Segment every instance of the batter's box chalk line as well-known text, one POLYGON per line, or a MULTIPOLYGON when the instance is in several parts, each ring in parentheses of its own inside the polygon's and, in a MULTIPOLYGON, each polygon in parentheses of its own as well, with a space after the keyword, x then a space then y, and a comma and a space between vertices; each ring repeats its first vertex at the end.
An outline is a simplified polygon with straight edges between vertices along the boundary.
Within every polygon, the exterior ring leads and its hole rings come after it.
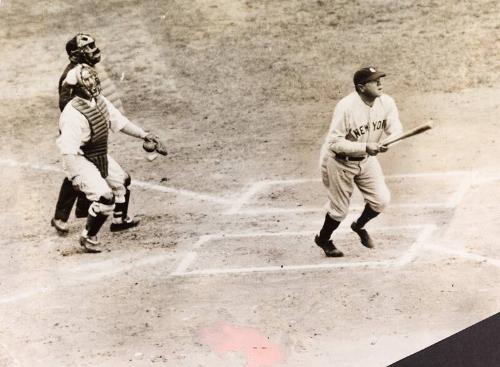
POLYGON ((500 260, 498 259, 476 254, 470 252, 451 249, 441 246, 428 244, 423 246, 426 250, 430 250, 436 252, 453 257, 458 257, 466 260, 483 263, 486 263, 494 266, 500 268, 500 260))
MULTIPOLYGON (((310 207, 288 208, 252 208, 245 209, 244 206, 250 203, 254 196, 274 185, 284 185, 289 186, 304 183, 319 183, 320 179, 304 178, 298 178, 296 179, 265 180, 252 183, 247 190, 233 198, 230 198, 187 190, 180 188, 175 188, 137 180, 132 180, 132 185, 148 190, 173 194, 198 200, 211 202, 223 205, 228 207, 224 214, 239 214, 256 215, 270 213, 284 214, 291 213, 302 213, 323 211, 323 208, 310 207)), ((465 171, 447 171, 445 172, 435 172, 391 175, 385 176, 387 180, 402 178, 435 177, 466 176, 456 191, 446 202, 442 203, 400 204, 392 204, 393 207, 408 207, 412 208, 425 207, 435 207, 454 208, 460 203, 463 197, 472 184, 477 183, 489 182, 493 179, 479 181, 477 172, 465 171)), ((53 165, 38 164, 26 162, 21 162, 11 159, 0 159, 0 165, 10 167, 20 167, 49 172, 64 172, 60 169, 53 165)), ((354 206, 353 209, 362 209, 354 206)))
MULTIPOLYGON (((273 186, 289 186, 306 183, 320 183, 321 179, 303 178, 298 179, 266 180, 253 183, 248 188, 233 204, 225 213, 229 215, 240 214, 254 215, 265 214, 276 214, 320 212, 325 210, 321 207, 304 207, 284 208, 270 207, 245 208, 245 206, 251 204, 254 197, 259 193, 267 190, 273 186)), ((404 208, 454 208, 459 204, 470 187, 477 179, 477 172, 473 171, 447 171, 445 172, 430 172, 407 174, 398 174, 385 176, 387 180, 410 178, 422 178, 431 177, 444 178, 452 176, 463 178, 455 191, 448 200, 443 202, 411 203, 391 204, 391 207, 404 208)), ((363 206, 353 206, 352 209, 361 209, 363 206)))
MULTIPOLYGON (((319 270, 325 270, 337 268, 380 268, 399 267, 407 264, 415 260, 419 252, 425 245, 437 227, 431 225, 410 225, 406 226, 398 226, 376 227, 371 230, 375 231, 394 232, 394 231, 413 230, 420 231, 418 236, 407 251, 402 255, 394 260, 376 261, 346 262, 333 259, 331 263, 288 265, 253 267, 229 268, 214 268, 188 271, 189 267, 198 259, 198 250, 205 244, 215 240, 266 237, 279 237, 308 236, 312 239, 316 232, 311 231, 291 232, 261 232, 226 234, 213 234, 202 236, 185 255, 181 260, 175 270, 170 275, 175 277, 182 276, 214 275, 244 273, 271 272, 296 271, 319 270)), ((349 228, 343 228, 340 233, 352 232, 349 228)))

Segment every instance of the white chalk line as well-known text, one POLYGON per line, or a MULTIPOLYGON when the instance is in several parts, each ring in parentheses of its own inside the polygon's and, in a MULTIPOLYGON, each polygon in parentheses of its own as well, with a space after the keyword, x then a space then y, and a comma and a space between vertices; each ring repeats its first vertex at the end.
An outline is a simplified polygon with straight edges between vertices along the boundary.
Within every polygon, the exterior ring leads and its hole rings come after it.
POLYGON ((10 296, 4 297, 0 299, 0 304, 5 304, 14 303, 18 301, 26 299, 39 294, 48 292, 52 290, 54 288, 50 287, 45 287, 41 288, 37 288, 22 292, 19 292, 14 294, 10 296))
MULTIPOLYGON (((266 180, 253 183, 245 192, 237 197, 230 199, 218 196, 165 186, 137 180, 132 180, 132 185, 145 189, 188 197, 203 201, 208 201, 231 206, 224 214, 238 214, 236 213, 255 215, 269 213, 296 213, 315 212, 323 210, 322 208, 307 207, 297 208, 262 208, 242 209, 257 193, 263 191, 266 187, 274 185, 289 185, 312 182, 320 182, 320 179, 302 178, 295 179, 266 180)), ((393 204, 393 207, 409 208, 430 207, 452 207, 458 203, 465 194, 476 177, 476 173, 469 171, 449 171, 445 172, 437 172, 417 173, 390 175, 386 176, 386 180, 417 177, 437 177, 453 175, 470 175, 469 180, 465 180, 461 185, 459 189, 446 204, 437 203, 393 204)), ((51 165, 47 165, 21 162, 11 159, 0 159, 0 165, 14 167, 24 167, 39 170, 53 172, 63 172, 63 170, 51 165)))
POLYGON ((225 213, 231 215, 229 214, 234 214, 239 212, 242 207, 255 195, 264 188, 268 184, 264 181, 260 182, 258 182, 251 185, 251 187, 238 198, 235 199, 234 203, 225 213))
POLYGON ((134 180, 132 180, 132 185, 146 189, 162 192, 168 193, 172 193, 178 195, 189 197, 203 201, 208 201, 222 204, 226 205, 233 204, 234 200, 224 198, 210 195, 209 194, 199 193, 183 189, 176 189, 174 188, 146 182, 134 180))
MULTIPOLYGON (((260 232, 236 233, 231 234, 223 233, 218 233, 202 236, 196 244, 188 251, 175 270, 169 276, 206 275, 215 275, 219 274, 242 273, 269 272, 296 270, 325 269, 333 268, 354 267, 376 267, 392 265, 399 260, 384 261, 344 262, 340 262, 324 264, 306 264, 300 265, 256 267, 228 268, 226 269, 219 268, 188 271, 187 270, 199 256, 195 250, 199 249, 203 245, 214 240, 268 237, 282 237, 305 236, 312 236, 318 232, 312 231, 300 231, 292 232, 288 231, 278 232, 260 232)), ((407 230, 424 230, 429 226, 421 225, 405 225, 403 226, 385 226, 370 228, 370 232, 381 232, 407 230)), ((341 227, 335 232, 341 234, 352 232, 351 228, 341 227)))
POLYGON ((497 267, 500 267, 500 260, 481 255, 476 254, 465 251, 451 249, 436 245, 426 245, 425 248, 426 249, 441 253, 443 254, 455 256, 469 260, 488 263, 497 267))
MULTIPOLYGON (((209 194, 201 193, 183 189, 178 189, 171 187, 155 184, 137 180, 132 180, 132 186, 135 186, 150 190, 167 193, 171 193, 176 195, 189 197, 203 201, 208 201, 227 205, 232 204, 234 200, 223 198, 218 196, 214 196, 209 194)), ((11 159, 0 159, 0 165, 4 166, 29 168, 37 170, 53 172, 64 172, 63 170, 51 165, 41 165, 30 163, 19 162, 11 159)))
POLYGON ((355 268, 360 267, 367 268, 392 267, 392 261, 368 261, 366 262, 347 262, 333 263, 317 264, 295 265, 272 266, 262 267, 254 267, 232 268, 223 269, 219 268, 198 270, 188 272, 172 274, 172 275, 181 277, 207 275, 220 275, 240 273, 270 273, 288 271, 313 270, 322 270, 338 268, 355 268))
POLYGON ((19 360, 11 353, 11 351, 6 344, 2 343, 0 344, 7 355, 8 358, 12 361, 13 361, 16 366, 21 366, 21 364, 19 360))
POLYGON ((462 201, 464 197, 474 182, 477 178, 477 172, 471 172, 461 183, 456 191, 452 195, 447 204, 448 208, 454 208, 458 206, 462 201))
POLYGON ((50 287, 42 287, 15 293, 7 297, 0 298, 0 304, 6 304, 13 303, 37 295, 60 289, 62 287, 75 286, 79 285, 82 281, 97 281, 103 278, 110 277, 144 266, 149 266, 161 263, 167 260, 177 259, 177 256, 173 254, 161 254, 135 258, 127 256, 107 259, 100 261, 92 262, 77 266, 71 265, 67 267, 61 267, 58 269, 61 273, 63 278, 71 273, 78 274, 77 278, 69 280, 65 282, 60 282, 50 287), (122 263, 129 262, 126 264, 122 263))
POLYGON ((425 226, 415 242, 412 245, 409 250, 406 251, 402 256, 395 260, 395 265, 400 267, 405 265, 415 260, 422 249, 426 244, 426 240, 427 242, 435 231, 437 226, 431 225, 425 226))
POLYGON ((195 260, 197 257, 197 253, 193 251, 189 251, 181 261, 175 270, 170 275, 174 276, 178 276, 184 274, 189 267, 195 260))
POLYGON ((95 281, 105 277, 110 277, 140 267, 153 265, 161 263, 165 261, 174 259, 177 257, 173 254, 160 254, 138 258, 125 257, 119 258, 114 258, 95 263, 87 264, 78 267, 72 270, 77 272, 84 273, 84 275, 79 277, 78 280, 91 281, 95 281))
MULTIPOLYGON (((251 215, 281 213, 300 213, 315 212, 323 210, 323 208, 310 207, 288 208, 243 208, 257 194, 266 190, 271 186, 276 185, 284 185, 288 186, 296 184, 309 183, 319 183, 322 179, 304 178, 298 178, 296 179, 268 180, 259 181, 252 184, 234 203, 224 214, 242 214, 251 215)), ((388 175, 384 177, 388 181, 397 179, 435 177, 458 176, 469 176, 469 180, 462 182, 456 192, 453 194, 451 199, 444 203, 420 203, 392 204, 393 207, 406 208, 419 208, 424 207, 448 208, 456 206, 467 191, 472 183, 474 178, 478 173, 474 171, 458 171, 433 172, 413 173, 388 175)))
MULTIPOLYGON (((282 207, 284 208, 274 207, 249 207, 247 208, 243 208, 232 214, 256 216, 260 214, 291 214, 310 213, 325 212, 325 207, 304 207, 290 208, 282 207)), ((437 203, 433 202, 428 202, 424 203, 399 203, 390 204, 390 208, 410 209, 429 208, 446 209, 450 209, 450 203, 448 202, 437 203)), ((349 210, 362 210, 365 205, 352 205, 349 210)))

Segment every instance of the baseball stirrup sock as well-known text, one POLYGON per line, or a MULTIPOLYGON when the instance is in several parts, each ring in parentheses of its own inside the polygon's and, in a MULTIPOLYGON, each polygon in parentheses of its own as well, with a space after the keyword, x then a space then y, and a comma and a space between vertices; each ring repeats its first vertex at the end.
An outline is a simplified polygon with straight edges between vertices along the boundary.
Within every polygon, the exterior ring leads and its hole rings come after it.
POLYGON ((327 213, 325 216, 325 220, 322 228, 319 235, 320 239, 324 241, 328 241, 330 238, 333 232, 340 224, 340 222, 335 220, 327 213))
POLYGON ((356 222, 358 228, 363 228, 366 223, 380 214, 381 213, 377 212, 370 207, 369 204, 366 204, 364 209, 361 215, 356 222))
POLYGON ((88 215, 87 220, 86 228, 87 230, 87 234, 89 237, 96 236, 102 226, 106 220, 107 216, 100 213, 97 213, 95 216, 90 214, 88 215))

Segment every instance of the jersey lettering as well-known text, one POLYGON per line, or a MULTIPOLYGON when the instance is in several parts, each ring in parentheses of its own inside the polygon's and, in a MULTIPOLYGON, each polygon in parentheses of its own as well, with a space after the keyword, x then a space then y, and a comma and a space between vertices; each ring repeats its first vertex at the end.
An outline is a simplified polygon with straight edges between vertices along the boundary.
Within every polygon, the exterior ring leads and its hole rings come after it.
POLYGON ((386 122, 386 120, 381 120, 373 122, 364 124, 356 129, 351 129, 346 137, 350 137, 349 138, 348 140, 352 141, 356 141, 357 139, 371 130, 371 131, 379 130, 385 128, 386 122), (371 125, 371 129, 370 128, 371 125))

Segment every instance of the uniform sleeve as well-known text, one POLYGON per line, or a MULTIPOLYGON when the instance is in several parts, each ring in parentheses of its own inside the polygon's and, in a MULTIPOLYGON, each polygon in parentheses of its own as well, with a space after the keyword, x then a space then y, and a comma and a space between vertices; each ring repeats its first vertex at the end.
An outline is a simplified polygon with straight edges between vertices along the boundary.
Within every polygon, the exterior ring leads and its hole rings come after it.
POLYGON ((79 153, 82 142, 82 123, 87 122, 81 120, 86 118, 82 115, 70 105, 67 105, 61 114, 59 121, 60 135, 56 141, 56 144, 59 150, 62 155, 76 155, 79 153))
POLYGON ((123 129, 124 126, 130 123, 131 125, 131 122, 105 97, 103 95, 103 98, 107 106, 110 116, 110 127, 113 132, 117 132, 123 129))
POLYGON ((399 112, 394 99, 387 96, 387 102, 388 107, 387 122, 385 128, 385 132, 387 136, 393 135, 395 134, 399 134, 403 132, 403 128, 399 116, 399 112))
POLYGON ((350 128, 347 116, 347 111, 344 104, 339 103, 335 109, 327 138, 326 144, 329 150, 335 153, 350 154, 364 154, 366 151, 366 143, 358 142, 349 139, 350 135, 350 128))

